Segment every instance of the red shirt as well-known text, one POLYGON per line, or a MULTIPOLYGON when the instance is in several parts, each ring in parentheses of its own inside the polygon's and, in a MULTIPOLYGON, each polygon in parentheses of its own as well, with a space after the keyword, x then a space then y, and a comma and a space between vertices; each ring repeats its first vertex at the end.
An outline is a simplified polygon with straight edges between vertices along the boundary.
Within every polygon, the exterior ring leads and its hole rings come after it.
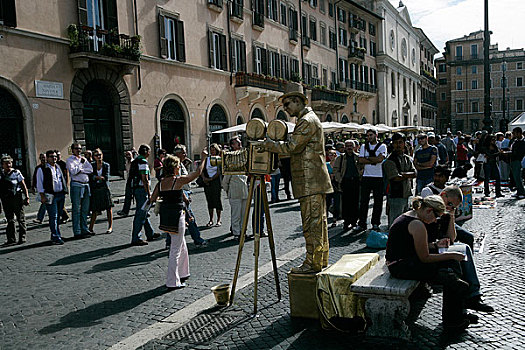
POLYGON ((465 145, 463 144, 458 144, 457 147, 457 160, 466 161, 468 160, 467 151, 467 149, 465 145))

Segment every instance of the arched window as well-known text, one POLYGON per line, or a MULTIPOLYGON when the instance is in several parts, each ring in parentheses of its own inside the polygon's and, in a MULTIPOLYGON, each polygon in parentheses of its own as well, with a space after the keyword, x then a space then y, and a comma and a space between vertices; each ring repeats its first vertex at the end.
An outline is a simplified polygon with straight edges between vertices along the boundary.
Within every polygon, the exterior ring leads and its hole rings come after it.
MULTIPOLYGON (((210 109, 209 122, 209 129, 210 133, 217 130, 220 130, 228 126, 227 116, 222 106, 216 104, 210 109)), ((212 142, 216 142, 222 144, 226 142, 226 134, 212 134, 212 142)))
POLYGON ((251 119, 255 118, 259 118, 260 119, 265 120, 264 114, 263 113, 259 108, 255 108, 252 112, 251 119))
POLYGON ((396 96, 396 90, 395 85, 396 87, 395 80, 395 73, 393 72, 391 72, 391 82, 392 96, 396 96))
POLYGON ((325 120, 327 122, 332 122, 332 116, 329 114, 327 114, 325 120))
POLYGON ((239 125, 244 124, 244 120, 242 116, 240 115, 238 115, 236 121, 236 125, 239 125))
POLYGON ((287 116, 285 112, 281 110, 281 111, 278 112, 276 119, 284 121, 287 121, 288 120, 287 116))
POLYGON ((161 110, 160 120, 161 132, 161 147, 165 149, 169 152, 172 152, 176 144, 185 144, 185 119, 183 110, 180 104, 172 99, 165 102, 161 110))
POLYGON ((348 123, 349 121, 347 116, 345 115, 343 115, 341 119, 341 123, 348 123))

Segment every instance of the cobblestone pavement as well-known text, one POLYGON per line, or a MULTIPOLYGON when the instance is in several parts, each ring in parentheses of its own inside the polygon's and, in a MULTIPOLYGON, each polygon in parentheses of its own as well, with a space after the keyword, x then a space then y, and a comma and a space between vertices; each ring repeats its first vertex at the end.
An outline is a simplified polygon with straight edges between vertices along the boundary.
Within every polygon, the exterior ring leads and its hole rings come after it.
MULTIPOLYGON (((232 281, 237 251, 237 245, 229 234, 229 204, 227 198, 223 198, 224 213, 221 227, 202 228, 202 236, 210 241, 208 247, 198 249, 187 235, 191 276, 187 288, 167 293, 164 286, 168 261, 164 241, 159 240, 142 247, 129 247, 133 217, 116 218, 112 235, 101 234, 84 240, 67 240, 72 236, 71 223, 61 226, 66 242, 62 247, 49 245, 49 228, 45 225, 29 224, 28 241, 25 245, 0 248, 2 291, 0 298, 0 349, 98 349, 108 347, 119 341, 181 309, 209 293, 212 286, 232 281)), ((303 244, 298 201, 288 201, 271 205, 273 226, 276 232, 277 252, 278 257, 303 244)), ((202 189, 196 189, 193 198, 193 207, 199 224, 205 225, 208 220, 205 198, 202 189)), ((253 269, 253 241, 247 241, 240 276, 253 269)), ((265 241, 261 247, 260 264, 270 261, 270 254, 265 241)), ((95 227, 95 232, 105 232, 107 227, 104 214, 95 227)), ((151 219, 154 227, 158 227, 158 218, 153 215, 151 219)), ((2 228, 0 240, 5 240, 5 232, 2 228)), ((122 206, 118 205, 114 209, 115 213, 122 206)))
MULTIPOLYGON (((497 209, 476 209, 475 218, 465 225, 475 232, 485 234, 483 251, 475 256, 485 301, 494 306, 496 310, 493 314, 478 313, 480 320, 479 324, 473 325, 463 334, 453 337, 443 334, 440 318, 442 293, 435 293, 427 300, 412 299, 412 309, 408 322, 413 336, 409 342, 366 337, 361 334, 349 334, 322 330, 317 321, 291 318, 289 314, 288 285, 285 275, 293 265, 300 263, 300 258, 280 268, 280 279, 283 290, 283 301, 277 302, 272 274, 266 275, 259 283, 259 312, 255 318, 251 314, 253 307, 253 286, 248 286, 238 293, 235 304, 229 308, 208 310, 167 336, 150 342, 140 349, 147 350, 168 349, 375 349, 379 347, 391 349, 463 349, 475 347, 481 349, 525 349, 525 312, 522 301, 525 296, 525 269, 523 265, 525 233, 525 201, 518 202, 506 199, 498 203, 497 209)), ((344 254, 373 251, 365 248, 363 234, 357 237, 346 234, 333 236, 330 241, 331 262, 335 261, 344 254)))
MULTIPOLYGON (((98 349, 108 347, 163 319, 208 294, 212 285, 231 282, 238 247, 228 234, 229 220, 229 202, 224 198, 225 213, 222 227, 202 230, 203 237, 211 241, 207 248, 196 248, 187 235, 190 258, 191 277, 187 288, 167 293, 164 287, 167 259, 163 241, 155 241, 144 247, 129 247, 132 217, 116 219, 112 235, 98 235, 89 239, 66 242, 64 246, 49 246, 49 232, 46 226, 31 227, 26 245, 0 248, 2 283, 0 318, 0 349, 98 349)), ((466 225, 479 233, 487 233, 484 252, 476 256, 486 300, 498 309, 493 315, 482 315, 481 322, 462 337, 450 340, 440 338, 440 293, 420 307, 422 313, 411 325, 414 342, 410 344, 383 342, 321 330, 317 323, 290 319, 286 272, 300 262, 300 258, 279 268, 283 300, 277 304, 272 273, 260 279, 259 287, 259 316, 252 319, 252 285, 238 292, 235 306, 226 310, 212 309, 192 320, 168 338, 155 340, 145 345, 145 349, 170 348, 209 349, 244 348, 285 348, 296 349, 321 348, 338 349, 353 344, 365 348, 380 345, 403 348, 410 347, 441 348, 450 343, 451 349, 475 345, 484 348, 523 348, 525 340, 524 312, 521 306, 524 290, 522 266, 525 216, 524 203, 505 200, 496 208, 476 211, 476 218, 466 225), (211 322, 216 326, 206 327, 211 322)), ((303 246, 298 202, 292 201, 271 205, 272 220, 276 236, 276 254, 281 256, 294 248, 303 246)), ((340 235, 340 226, 330 230, 331 241, 330 262, 334 262, 343 254, 365 251, 364 236, 340 235)), ((199 223, 204 224, 208 221, 203 191, 197 188, 193 206, 199 223)), ((240 276, 253 269, 253 241, 248 241, 245 247, 240 276)), ((263 238, 260 260, 261 265, 271 260, 267 245, 263 238)), ((104 233, 106 226, 105 220, 96 225, 95 230, 104 233)), ((72 236, 69 223, 63 230, 65 238, 72 236)), ((152 217, 153 226, 157 228, 158 218, 152 217)))

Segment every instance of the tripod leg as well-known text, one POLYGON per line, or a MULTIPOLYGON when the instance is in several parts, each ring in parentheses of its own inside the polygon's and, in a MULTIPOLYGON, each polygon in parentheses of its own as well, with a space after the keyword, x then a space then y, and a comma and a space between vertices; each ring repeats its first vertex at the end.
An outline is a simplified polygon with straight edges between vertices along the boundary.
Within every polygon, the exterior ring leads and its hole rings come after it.
POLYGON ((250 180, 250 184, 247 202, 244 215, 239 243, 238 252, 235 270, 231 290, 230 299, 229 301, 230 305, 233 303, 236 287, 239 271, 241 261, 242 253, 243 248, 245 241, 247 226, 251 204, 251 201, 253 196, 255 180, 253 176, 250 180))
POLYGON ((281 300, 281 293, 279 280, 278 271, 276 260, 275 246, 274 239, 273 230, 271 222, 269 206, 266 190, 263 194, 263 207, 265 212, 268 235, 269 245, 271 254, 274 276, 278 300, 281 300))
MULTIPOLYGON (((255 262, 254 267, 254 314, 258 313, 257 312, 257 308, 258 286, 258 265, 260 245, 260 231, 257 227, 255 230, 254 255, 255 262)), ((259 177, 262 178, 259 186, 256 188, 258 200, 255 201, 254 214, 258 216, 260 212, 260 208, 261 204, 260 201, 262 193, 262 188, 265 184, 264 183, 263 176, 259 177)), ((261 220, 260 217, 256 222, 261 220)))

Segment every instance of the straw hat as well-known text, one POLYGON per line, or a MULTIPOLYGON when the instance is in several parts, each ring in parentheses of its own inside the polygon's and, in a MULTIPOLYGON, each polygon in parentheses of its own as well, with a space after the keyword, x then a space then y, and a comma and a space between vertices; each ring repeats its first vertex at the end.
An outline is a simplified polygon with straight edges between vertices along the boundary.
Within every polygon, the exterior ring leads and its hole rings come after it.
POLYGON ((279 97, 279 101, 281 102, 286 98, 288 98, 294 96, 300 97, 304 102, 305 106, 308 102, 308 100, 306 96, 303 92, 303 88, 302 84, 298 83, 289 83, 291 82, 287 83, 285 89, 285 93, 281 96, 279 97))

